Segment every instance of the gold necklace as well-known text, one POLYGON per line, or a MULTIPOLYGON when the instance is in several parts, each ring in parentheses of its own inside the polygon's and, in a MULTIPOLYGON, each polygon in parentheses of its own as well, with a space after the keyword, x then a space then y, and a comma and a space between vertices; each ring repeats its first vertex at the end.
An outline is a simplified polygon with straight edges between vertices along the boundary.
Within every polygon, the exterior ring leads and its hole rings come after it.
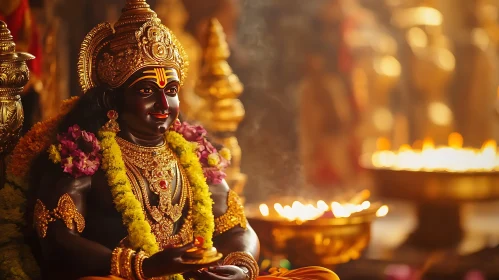
POLYGON ((165 248, 171 245, 186 244, 192 241, 193 237, 192 218, 192 194, 186 176, 176 163, 177 159, 165 144, 157 147, 143 147, 129 142, 118 137, 116 139, 122 151, 126 169, 127 176, 132 184, 133 190, 135 195, 140 202, 143 210, 146 214, 147 221, 151 226, 152 231, 156 238, 160 247, 165 248), (183 208, 185 207, 186 198, 189 198, 190 207, 188 213, 181 226, 177 234, 173 235, 174 227, 175 223, 182 217, 183 208), (148 184, 150 190, 159 196, 159 201, 158 206, 151 206, 148 193, 148 184), (181 194, 179 204, 172 205, 172 200, 180 190, 181 194), (171 185, 173 177, 176 177, 176 185, 173 197, 171 193, 171 185))
MULTIPOLYGON (((192 199, 192 190, 185 174, 183 170, 180 170, 180 175, 182 179, 182 186, 177 183, 179 188, 181 188, 181 197, 179 205, 181 205, 183 209, 188 198, 188 210, 187 214, 183 220, 180 228, 176 234, 173 234, 174 223, 168 216, 158 222, 155 221, 146 214, 146 219, 151 226, 152 232, 155 236, 159 246, 162 248, 166 248, 172 246, 182 246, 193 241, 192 209, 193 200, 192 199)), ((145 196, 143 186, 139 186, 140 182, 134 174, 127 167, 127 175, 132 185, 134 194, 135 194, 141 204, 143 211, 151 216, 151 207, 148 202, 147 193, 145 196)), ((180 179, 176 181, 180 182, 180 179)))
POLYGON ((171 183, 173 179, 177 161, 173 153, 165 143, 156 147, 144 147, 129 142, 116 136, 116 140, 122 151, 123 155, 123 159, 131 165, 139 169, 142 175, 147 181, 147 185, 152 192, 159 196, 159 204, 158 206, 161 211, 172 211, 171 206, 171 183))

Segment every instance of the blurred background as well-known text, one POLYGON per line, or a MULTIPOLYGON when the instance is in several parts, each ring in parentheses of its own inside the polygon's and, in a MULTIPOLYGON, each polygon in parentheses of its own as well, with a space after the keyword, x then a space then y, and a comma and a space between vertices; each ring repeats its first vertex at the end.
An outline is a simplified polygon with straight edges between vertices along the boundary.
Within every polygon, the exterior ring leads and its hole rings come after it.
MULTIPOLYGON (((174 31, 186 49, 191 61, 190 77, 181 93, 184 119, 205 124, 222 143, 230 147, 235 156, 230 176, 232 185, 244 198, 249 207, 289 197, 307 200, 342 201, 338 197, 354 197, 359 204, 371 196, 391 209, 362 230, 368 237, 363 244, 338 237, 335 249, 316 235, 312 247, 321 247, 334 256, 349 255, 333 261, 309 257, 336 270, 342 279, 499 279, 499 216, 496 142, 499 138, 498 83, 499 0, 148 0, 165 25, 174 31), (205 65, 217 63, 209 51, 218 48, 231 51, 225 59, 231 67, 224 78, 237 76, 238 80, 224 85, 231 94, 222 98, 210 96, 203 91, 203 79, 211 75, 205 65), (224 125, 215 122, 218 108, 225 113, 224 125), (446 145, 446 150, 438 150, 439 145, 446 145), (227 106, 215 103, 223 99, 227 106)), ((76 69, 79 47, 86 33, 102 21, 116 22, 125 0, 0 0, 0 19, 5 20, 15 38, 18 50, 28 51, 37 57, 30 66, 32 77, 22 98, 26 117, 25 128, 56 113, 62 100, 80 94, 76 69)), ((262 255, 262 266, 278 263, 283 266, 296 267, 301 259, 270 250, 262 255)), ((334 233, 346 231, 343 223, 334 233)), ((288 249, 298 244, 287 242, 288 249)))

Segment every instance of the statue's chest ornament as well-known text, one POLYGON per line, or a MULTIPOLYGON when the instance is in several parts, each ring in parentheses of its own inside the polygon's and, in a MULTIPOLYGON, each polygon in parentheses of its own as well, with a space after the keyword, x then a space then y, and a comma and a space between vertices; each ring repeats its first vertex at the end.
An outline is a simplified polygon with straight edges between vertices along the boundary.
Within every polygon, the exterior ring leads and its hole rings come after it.
POLYGON ((173 232, 174 225, 182 216, 183 209, 187 198, 187 189, 181 186, 181 173, 174 155, 172 151, 165 145, 157 147, 142 147, 131 143, 117 137, 116 139, 122 151, 127 173, 132 185, 134 193, 142 205, 143 210, 147 213, 149 221, 154 231, 160 231, 170 236, 173 232), (149 191, 158 196, 158 201, 157 205, 152 205, 149 195, 149 191), (173 198, 181 191, 180 200, 178 204, 173 204, 173 198), (177 185, 173 189, 172 181, 177 185))

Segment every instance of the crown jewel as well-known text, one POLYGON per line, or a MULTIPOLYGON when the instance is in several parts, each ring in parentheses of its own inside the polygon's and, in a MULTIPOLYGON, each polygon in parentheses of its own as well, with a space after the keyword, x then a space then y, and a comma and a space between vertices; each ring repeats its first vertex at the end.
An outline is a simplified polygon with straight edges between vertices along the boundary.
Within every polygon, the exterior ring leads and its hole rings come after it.
POLYGON ((98 25, 87 34, 81 46, 78 67, 80 86, 84 92, 100 84, 106 84, 112 88, 120 87, 135 71, 149 66, 164 67, 172 67, 178 72, 181 84, 185 79, 187 67, 187 57, 184 50, 172 32, 162 24, 154 11, 150 9, 146 1, 134 0, 128 0, 121 16, 114 26, 114 31, 109 23, 102 23, 98 25))

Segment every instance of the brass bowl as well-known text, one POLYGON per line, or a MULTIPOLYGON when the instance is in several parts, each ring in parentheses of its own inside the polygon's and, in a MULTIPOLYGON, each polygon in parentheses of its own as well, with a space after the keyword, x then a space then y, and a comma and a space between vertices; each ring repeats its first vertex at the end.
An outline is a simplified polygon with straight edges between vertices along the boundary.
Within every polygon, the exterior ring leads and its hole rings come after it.
POLYGON ((322 217, 318 219, 304 222, 287 221, 287 220, 267 218, 259 216, 257 207, 247 206, 247 217, 249 222, 258 235, 260 240, 262 255, 268 258, 275 256, 282 256, 288 259, 293 265, 298 267, 314 265, 319 265, 328 267, 354 260, 359 258, 369 243, 371 231, 371 223, 376 217, 376 212, 379 208, 369 209, 346 218, 328 218, 322 217))
POLYGON ((434 171, 415 171, 388 169, 368 167, 367 169, 372 176, 377 191, 381 196, 399 199, 404 199, 416 202, 451 202, 453 203, 460 202, 485 201, 499 199, 499 172, 456 172, 434 171))

